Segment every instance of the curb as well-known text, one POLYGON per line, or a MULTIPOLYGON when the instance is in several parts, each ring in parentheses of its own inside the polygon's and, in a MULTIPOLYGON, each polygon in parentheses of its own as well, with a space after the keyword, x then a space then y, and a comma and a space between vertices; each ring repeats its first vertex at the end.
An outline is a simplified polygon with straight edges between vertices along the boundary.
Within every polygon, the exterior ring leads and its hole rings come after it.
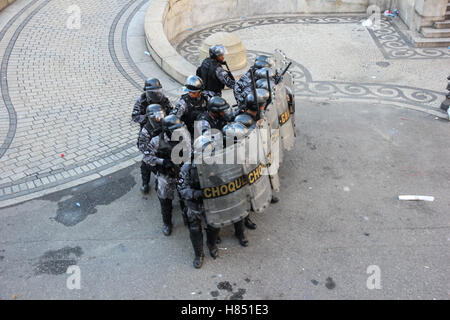
POLYGON ((16 1, 17 0, 0 0, 0 11, 7 7, 9 5, 16 1))
POLYGON ((164 27, 163 23, 166 15, 170 7, 168 0, 153 0, 150 5, 146 14, 144 26, 146 39, 146 45, 154 60, 159 66, 164 71, 170 76, 181 84, 184 84, 188 76, 196 73, 196 67, 179 54, 176 50, 170 43, 164 31, 164 27))
POLYGON ((56 192, 84 184, 98 179, 104 177, 131 166, 141 161, 142 156, 140 155, 133 158, 106 169, 97 173, 94 173, 88 176, 82 177, 78 179, 46 189, 6 200, 0 201, 0 208, 3 208, 11 206, 31 200, 56 192))

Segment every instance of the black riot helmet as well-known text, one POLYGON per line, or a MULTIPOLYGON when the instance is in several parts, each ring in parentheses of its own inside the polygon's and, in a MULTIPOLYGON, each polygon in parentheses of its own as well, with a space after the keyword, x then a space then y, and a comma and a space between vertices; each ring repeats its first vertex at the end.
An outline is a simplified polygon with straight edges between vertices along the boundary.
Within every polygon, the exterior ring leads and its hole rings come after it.
POLYGON ((257 61, 262 61, 270 65, 268 66, 271 67, 275 64, 274 63, 273 59, 266 55, 260 55, 254 60, 257 61))
POLYGON ((153 90, 162 89, 162 86, 160 82, 157 78, 149 78, 145 81, 144 90, 144 91, 153 90))
POLYGON ((266 104, 270 97, 270 94, 268 90, 259 88, 256 91, 257 99, 255 105, 255 99, 254 94, 253 92, 248 94, 246 98, 246 108, 253 111, 259 111, 260 107, 266 104))
POLYGON ((145 83, 144 88, 146 95, 147 100, 153 103, 158 103, 162 101, 164 97, 163 93, 162 92, 162 86, 159 80, 155 78, 148 78, 145 83))
POLYGON ((253 117, 248 114, 244 113, 243 114, 239 114, 235 119, 235 123, 239 123, 243 125, 248 129, 250 129, 254 127, 255 125, 255 121, 253 117))
POLYGON ((208 103, 207 108, 208 112, 214 113, 215 114, 219 114, 222 112, 226 112, 230 109, 230 105, 228 104, 224 98, 217 96, 212 98, 211 98, 208 103))
POLYGON ((210 58, 216 59, 219 56, 226 54, 227 50, 226 49, 223 45, 219 44, 220 45, 215 45, 211 47, 210 46, 209 52, 210 58))
POLYGON ((211 137, 206 135, 202 135, 195 139, 195 140, 193 144, 193 150, 195 155, 197 156, 205 154, 207 155, 211 154, 215 151, 216 147, 216 141, 211 137))
MULTIPOLYGON (((260 88, 268 90, 268 86, 267 79, 265 78, 263 78, 256 81, 256 88, 260 88)), ((275 82, 272 80, 270 80, 270 87, 272 90, 275 86, 275 82)))
POLYGON ((248 132, 248 129, 243 123, 239 122, 234 122, 225 126, 222 130, 223 135, 227 142, 228 141, 232 140, 236 142, 240 140, 246 136, 248 132))
POLYGON ((267 62, 259 60, 256 60, 254 64, 254 68, 257 69, 266 68, 270 68, 270 66, 267 62))
POLYGON ((269 78, 271 78, 273 77, 273 73, 271 69, 266 67, 262 68, 261 68, 255 71, 254 75, 256 80, 262 79, 266 79, 267 77, 267 71, 269 74, 269 78))
POLYGON ((203 90, 204 89, 204 85, 202 80, 200 77, 193 75, 187 78, 185 85, 183 88, 183 91, 186 92, 198 92, 203 90))
POLYGON ((154 128, 158 128, 161 127, 161 123, 164 118, 165 118, 165 114, 164 110, 161 105, 157 104, 150 104, 146 109, 146 115, 151 124, 154 128))
POLYGON ((162 127, 165 133, 172 133, 173 131, 182 127, 183 126, 183 122, 177 117, 174 115, 169 115, 162 120, 162 127))

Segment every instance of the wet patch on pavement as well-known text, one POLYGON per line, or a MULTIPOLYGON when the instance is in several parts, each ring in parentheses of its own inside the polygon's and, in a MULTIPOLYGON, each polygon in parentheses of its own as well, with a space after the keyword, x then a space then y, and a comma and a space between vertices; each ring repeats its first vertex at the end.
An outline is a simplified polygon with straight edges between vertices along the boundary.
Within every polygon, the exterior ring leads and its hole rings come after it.
POLYGON ((329 289, 331 290, 335 288, 336 286, 336 284, 331 277, 328 277, 326 280, 325 286, 329 289))
POLYGON ((220 291, 214 290, 216 291, 211 291, 210 293, 212 297, 218 297, 220 293, 218 292, 220 291))
POLYGON ((88 215, 96 214, 98 205, 107 205, 127 194, 136 184, 135 178, 131 174, 131 168, 123 170, 118 177, 114 176, 114 179, 110 176, 99 179, 84 186, 74 188, 52 195, 46 197, 43 199, 54 201, 59 201, 58 204, 57 214, 54 220, 68 227, 74 226, 86 219, 88 215), (69 195, 72 197, 61 201, 63 197, 69 195))
POLYGON ((79 259, 82 255, 83 251, 81 247, 77 246, 78 247, 65 247, 61 249, 57 250, 51 250, 46 252, 39 258, 39 262, 34 265, 35 275, 46 274, 54 275, 58 275, 66 273, 68 267, 72 265, 76 265, 79 259))
POLYGON ((389 62, 381 61, 380 62, 376 62, 376 65, 384 68, 388 67, 390 64, 389 62))
POLYGON ((239 287, 238 292, 233 293, 233 294, 230 298, 230 300, 243 300, 243 297, 246 292, 246 290, 241 288, 240 288, 239 287))
POLYGON ((220 282, 217 286, 218 289, 221 290, 225 290, 231 292, 232 292, 233 289, 232 286, 228 281, 223 281, 225 282, 220 282))

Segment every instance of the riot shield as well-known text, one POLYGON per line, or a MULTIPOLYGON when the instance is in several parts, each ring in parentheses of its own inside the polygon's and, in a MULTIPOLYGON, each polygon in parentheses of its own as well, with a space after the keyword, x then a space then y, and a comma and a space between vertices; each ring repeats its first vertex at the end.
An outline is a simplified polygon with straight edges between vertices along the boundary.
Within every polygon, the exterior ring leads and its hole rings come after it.
POLYGON ((288 103, 294 128, 294 136, 296 136, 295 127, 295 92, 293 76, 288 70, 283 77, 283 82, 286 88, 287 93, 286 91, 288 97, 289 97, 288 103))
POLYGON ((233 145, 222 150, 216 154, 203 156, 202 163, 197 164, 200 183, 203 191, 203 200, 205 212, 206 222, 210 225, 217 228, 230 225, 243 219, 248 215, 250 208, 249 196, 250 196, 249 186, 246 179, 246 172, 244 168, 245 158, 245 150, 240 150, 245 147, 244 141, 233 145), (227 163, 226 159, 236 159, 236 161, 231 161, 227 163))
POLYGON ((271 182, 268 173, 268 160, 264 148, 259 127, 251 130, 245 139, 247 146, 247 150, 249 150, 249 156, 248 161, 244 164, 244 168, 250 192, 250 198, 253 211, 260 213, 264 211, 270 204, 272 197, 272 193, 271 182))
POLYGON ((280 128, 280 132, 283 149, 288 151, 292 150, 294 146, 294 129, 290 111, 287 100, 286 95, 286 88, 284 82, 280 82, 275 89, 275 104, 277 108, 279 120, 280 128))
POLYGON ((285 67, 285 55, 281 50, 277 49, 275 49, 273 57, 274 63, 275 64, 274 66, 276 73, 277 71, 279 75, 285 67))

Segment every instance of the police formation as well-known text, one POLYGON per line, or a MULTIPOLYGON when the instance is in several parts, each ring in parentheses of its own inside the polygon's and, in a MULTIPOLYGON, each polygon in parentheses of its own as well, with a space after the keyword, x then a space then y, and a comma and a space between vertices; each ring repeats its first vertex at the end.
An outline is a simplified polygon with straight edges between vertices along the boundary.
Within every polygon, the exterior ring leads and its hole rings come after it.
POLYGON ((216 45, 210 48, 210 56, 204 60, 195 75, 189 76, 183 88, 184 93, 174 107, 162 91, 162 85, 158 79, 150 78, 145 83, 144 92, 136 101, 131 118, 141 126, 137 145, 143 156, 141 166, 142 182, 141 193, 150 193, 150 177, 152 172, 155 176, 155 189, 160 203, 164 235, 170 236, 173 228, 172 215, 174 198, 178 195, 184 223, 188 228, 194 251, 194 268, 201 268, 204 259, 203 228, 206 233, 206 244, 211 257, 215 259, 218 255, 219 229, 233 224, 237 241, 244 247, 248 246, 244 228, 256 229, 256 224, 250 220, 249 213, 261 213, 271 204, 279 201, 275 195, 280 189, 278 169, 283 160, 283 153, 293 148, 295 133, 295 110, 292 75, 287 71, 290 65, 282 52, 277 49, 273 56, 258 56, 252 66, 239 80, 235 80, 224 58, 226 51, 223 45, 216 45), (237 104, 232 107, 222 96, 222 90, 226 87, 232 88, 237 104))

